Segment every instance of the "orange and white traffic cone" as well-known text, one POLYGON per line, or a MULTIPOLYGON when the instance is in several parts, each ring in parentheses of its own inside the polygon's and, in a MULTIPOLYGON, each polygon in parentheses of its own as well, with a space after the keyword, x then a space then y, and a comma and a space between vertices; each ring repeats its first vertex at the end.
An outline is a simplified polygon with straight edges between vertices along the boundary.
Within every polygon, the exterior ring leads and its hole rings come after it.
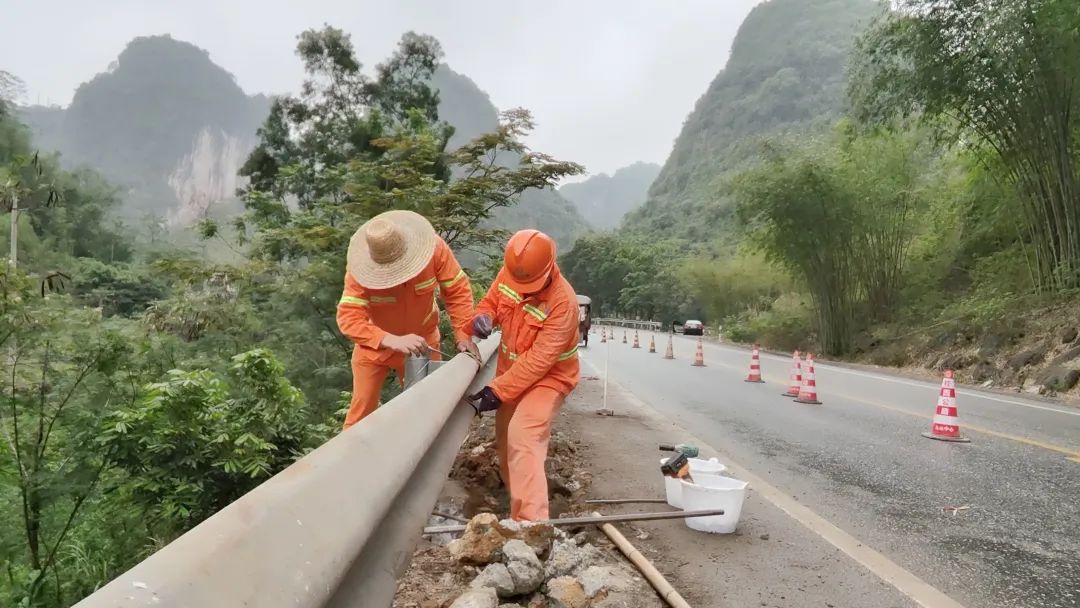
POLYGON ((759 348, 759 344, 754 344, 752 351, 750 367, 748 375, 744 381, 754 383, 762 383, 764 382, 761 376, 760 365, 759 348))
POLYGON ((808 353, 806 357, 806 369, 802 377, 802 384, 798 395, 793 401, 806 404, 821 404, 817 397, 816 384, 813 357, 812 353, 808 353))
POLYGON ((639 331, 635 330, 634 339, 633 343, 632 348, 636 348, 634 349, 640 348, 638 332, 639 331))
POLYGON ((703 357, 703 348, 702 339, 699 337, 697 344, 694 360, 692 366, 700 367, 704 367, 705 365, 703 357))
POLYGON ((791 371, 789 376, 790 382, 788 391, 781 395, 791 397, 798 397, 802 383, 802 379, 800 355, 798 350, 794 351, 791 371))
POLYGON ((669 333, 669 340, 667 344, 666 350, 663 358, 669 360, 674 359, 673 348, 673 338, 669 333))
POLYGON ((601 343, 606 343, 607 341, 606 329, 602 329, 601 338, 601 343))
POLYGON ((622 342, 623 344, 627 344, 627 333, 625 329, 623 333, 622 342))
POLYGON ((656 353, 655 342, 655 335, 650 335, 649 349, 648 352, 651 353, 656 353))
POLYGON ((924 437, 938 440, 954 442, 970 442, 969 438, 961 436, 959 423, 954 374, 953 370, 949 369, 944 371, 944 376, 940 390, 935 413, 932 424, 931 431, 922 433, 924 437))

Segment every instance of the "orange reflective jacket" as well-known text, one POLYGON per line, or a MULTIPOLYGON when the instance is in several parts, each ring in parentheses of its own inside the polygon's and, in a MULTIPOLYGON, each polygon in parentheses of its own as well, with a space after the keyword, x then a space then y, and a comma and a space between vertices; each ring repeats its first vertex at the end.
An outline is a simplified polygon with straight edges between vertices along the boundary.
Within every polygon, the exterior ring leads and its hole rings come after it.
POLYGON ((438 238, 433 256, 424 270, 404 283, 387 289, 367 289, 362 286, 346 271, 344 292, 337 307, 337 321, 340 331, 357 345, 357 356, 366 361, 387 361, 393 353, 378 350, 383 337, 388 334, 398 335, 417 334, 423 336, 437 334, 439 312, 434 298, 438 290, 450 316, 455 338, 459 341, 469 340, 473 301, 470 282, 445 241, 438 238))
POLYGON ((574 290, 556 265, 552 273, 552 280, 547 288, 526 298, 511 289, 506 279, 507 271, 504 267, 477 307, 477 314, 487 314, 493 319, 494 325, 501 327, 502 334, 495 380, 489 385, 503 401, 515 402, 525 391, 534 386, 545 386, 566 395, 575 388, 579 380, 579 364, 577 353, 579 338, 578 308, 574 290))

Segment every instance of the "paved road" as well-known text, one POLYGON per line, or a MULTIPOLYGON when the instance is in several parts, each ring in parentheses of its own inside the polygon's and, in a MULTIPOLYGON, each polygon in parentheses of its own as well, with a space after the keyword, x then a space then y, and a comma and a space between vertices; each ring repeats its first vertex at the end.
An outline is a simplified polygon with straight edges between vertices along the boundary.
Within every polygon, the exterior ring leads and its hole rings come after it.
POLYGON ((617 342, 600 345, 598 336, 583 353, 587 362, 598 369, 609 369, 610 378, 668 417, 836 525, 969 608, 1027 606, 1080 607, 1080 409, 961 389, 958 393, 959 417, 970 444, 941 443, 919 436, 930 427, 939 385, 840 367, 817 365, 820 406, 800 405, 780 395, 787 387, 790 359, 763 354, 764 385, 743 382, 750 358, 746 350, 706 342, 704 348, 705 368, 690 367, 695 340, 676 336, 674 362, 647 352, 647 337, 643 336, 641 350, 617 342), (945 506, 969 506, 954 516, 943 512, 945 506))

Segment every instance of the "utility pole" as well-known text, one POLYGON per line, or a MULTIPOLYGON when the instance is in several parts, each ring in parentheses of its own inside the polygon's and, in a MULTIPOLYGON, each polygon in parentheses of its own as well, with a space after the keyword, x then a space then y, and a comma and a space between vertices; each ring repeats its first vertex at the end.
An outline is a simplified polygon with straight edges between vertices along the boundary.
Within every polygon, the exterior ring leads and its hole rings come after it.
POLYGON ((10 237, 10 268, 13 272, 17 267, 17 249, 18 227, 18 194, 13 192, 12 201, 10 237))

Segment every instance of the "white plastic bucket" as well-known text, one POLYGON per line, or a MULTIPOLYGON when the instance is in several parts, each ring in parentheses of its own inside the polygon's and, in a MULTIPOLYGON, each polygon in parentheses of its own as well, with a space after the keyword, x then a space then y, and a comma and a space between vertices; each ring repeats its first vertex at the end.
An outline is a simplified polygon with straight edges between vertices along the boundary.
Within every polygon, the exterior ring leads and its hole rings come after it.
POLYGON ((686 518, 685 522, 688 527, 695 530, 712 533, 733 533, 737 527, 748 484, 747 482, 719 475, 703 473, 696 475, 692 474, 693 482, 679 481, 682 490, 681 499, 685 511, 716 509, 724 509, 724 515, 717 516, 686 518))
MULTIPOLYGON (((698 474, 707 474, 718 475, 726 470, 726 466, 719 462, 715 457, 708 460, 693 458, 689 458, 689 463, 690 473, 692 477, 698 474)), ((680 480, 667 476, 663 476, 665 488, 666 502, 671 506, 679 509, 683 508, 682 499, 682 488, 680 484, 680 480)), ((661 466, 668 459, 663 457, 660 461, 661 466)))

